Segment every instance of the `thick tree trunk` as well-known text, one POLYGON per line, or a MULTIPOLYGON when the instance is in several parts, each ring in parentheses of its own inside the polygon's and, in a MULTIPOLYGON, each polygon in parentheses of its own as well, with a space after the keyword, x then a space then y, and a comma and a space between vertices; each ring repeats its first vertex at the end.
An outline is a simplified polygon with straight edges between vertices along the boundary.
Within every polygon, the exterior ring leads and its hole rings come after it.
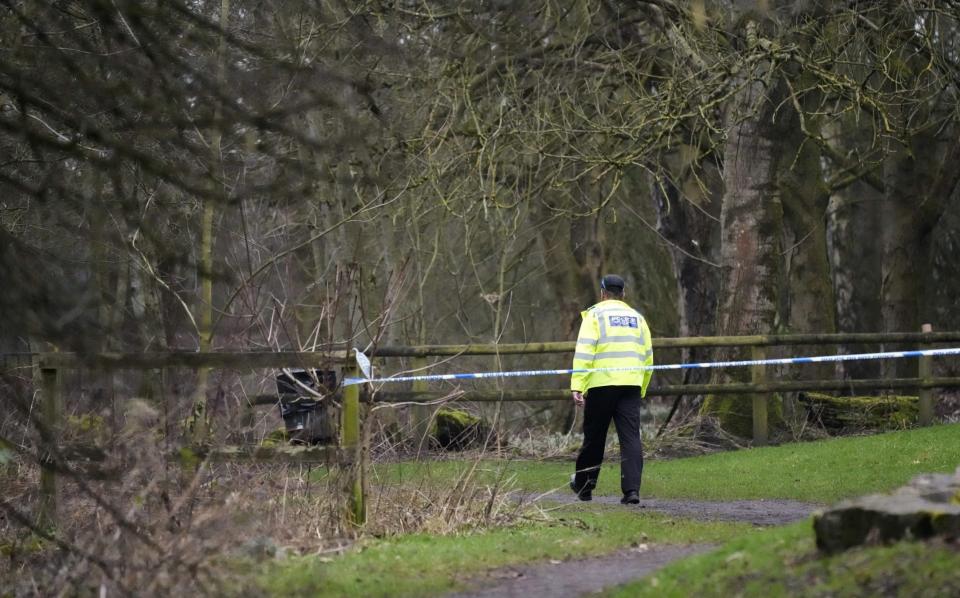
MULTIPOLYGON (((784 246, 783 257, 787 291, 781 304, 782 318, 787 332, 831 333, 836 331, 833 289, 826 243, 826 212, 829 199, 829 191, 824 181, 821 150, 807 138, 807 134, 819 135, 817 120, 809 115, 815 113, 818 96, 810 94, 809 105, 801 108, 807 116, 802 116, 795 111, 781 111, 778 117, 781 126, 789 127, 782 142, 786 149, 778 165, 777 184, 784 208, 784 246)), ((831 364, 788 365, 776 369, 779 378, 787 380, 820 379, 831 376, 835 370, 831 364)), ((805 420, 798 407, 796 393, 783 393, 782 398, 784 419, 792 429, 799 429, 805 420)), ((805 354, 832 352, 831 347, 816 348, 806 347, 805 354)))
MULTIPOLYGON (((929 296, 929 302, 922 305, 923 321, 933 323, 936 328, 943 330, 960 330, 960 310, 957 310, 957 298, 960 294, 960 265, 957 258, 960 253, 960 191, 955 187, 949 194, 949 200, 942 217, 931 234, 931 255, 929 284, 932 291, 929 296)), ((944 360, 937 366, 946 369, 945 375, 956 376, 960 366, 955 360, 944 360)))
POLYGON ((556 216, 547 220, 540 230, 540 242, 546 269, 546 277, 557 302, 557 321, 561 339, 575 340, 580 322, 580 312, 597 301, 599 281, 604 263, 602 247, 597 226, 598 217, 572 218, 564 216, 556 216))
MULTIPOLYGON (((947 133, 939 138, 929 135, 918 135, 911 139, 909 148, 898 148, 888 156, 884 170, 885 197, 882 206, 882 274, 881 301, 884 329, 888 331, 918 331, 923 316, 932 313, 927 299, 930 295, 931 233, 943 215, 946 200, 955 192, 960 176, 955 166, 960 158, 960 144, 947 133)), ((884 375, 901 377, 917 375, 917 362, 913 360, 893 360, 884 363, 884 375)))
MULTIPOLYGON (((717 328, 720 334, 752 334, 769 332, 779 327, 778 307, 782 290, 782 265, 780 259, 783 247, 782 239, 783 215, 780 196, 775 184, 777 157, 781 149, 769 123, 769 115, 761 114, 733 127, 726 145, 724 175, 726 189, 721 210, 721 285, 717 328)), ((763 93, 761 83, 751 85, 745 101, 763 93)), ((749 102, 743 101, 740 107, 746 107, 749 102)))
MULTIPOLYGON (((721 171, 712 159, 700 157, 688 164, 679 163, 682 156, 691 154, 697 150, 684 146, 672 167, 673 180, 663 180, 651 186, 658 214, 657 227, 662 236, 671 243, 670 253, 673 262, 678 294, 679 336, 709 336, 715 333, 716 315, 721 270, 716 266, 720 259, 720 216, 723 192, 723 179, 721 171)), ((711 355, 712 349, 685 349, 681 358, 685 361, 708 361, 711 355)), ((709 370, 693 369, 684 378, 684 383, 706 383, 710 378, 709 370)))
MULTIPOLYGON (((724 174, 725 191, 721 212, 721 282, 718 309, 717 333, 727 335, 770 333, 780 328, 780 306, 783 290, 783 209, 776 179, 780 157, 784 151, 781 132, 774 124, 773 115, 778 102, 773 100, 776 90, 769 90, 763 79, 765 66, 759 66, 752 80, 748 81, 733 100, 727 114, 728 135, 724 150, 724 174)), ((710 396, 704 403, 701 413, 718 416, 724 429, 744 437, 749 436, 752 429, 751 403, 739 396, 710 396)), ((749 370, 741 368, 715 373, 717 382, 748 380, 749 370)))
MULTIPOLYGON (((881 229, 881 208, 884 196, 878 168, 870 168, 877 160, 873 151, 873 132, 865 126, 855 113, 830 122, 825 136, 829 138, 838 155, 849 157, 849 162, 833 162, 834 172, 831 176, 833 186, 827 212, 827 241, 834 295, 837 331, 850 333, 880 331, 883 327, 880 309, 882 245, 877 238, 881 229), (863 173, 850 169, 866 169, 863 173)), ((837 363, 836 374, 848 379, 875 379, 880 377, 880 361, 869 360, 837 363)), ((880 345, 838 346, 838 353, 854 353, 864 351, 880 351, 880 345)))
MULTIPOLYGON (((827 236, 834 293, 837 327, 838 332, 873 332, 883 329, 879 303, 881 283, 881 245, 873 240, 880 229, 880 207, 883 194, 866 182, 858 181, 831 194, 828 212, 827 236)), ((880 362, 869 360, 842 363, 837 369, 847 379, 874 379, 880 376, 880 362)), ((853 352, 880 348, 856 346, 840 348, 840 352, 853 352)))
MULTIPOLYGON (((917 299, 923 283, 918 266, 924 263, 922 247, 922 232, 919 228, 920 221, 914 204, 916 180, 913 175, 913 159, 903 151, 897 151, 886 160, 884 171, 885 192, 881 210, 881 245, 882 249, 881 270, 881 310, 885 331, 905 332, 919 330, 917 299)), ((883 362, 884 374, 891 377, 917 375, 916 361, 896 360, 883 362)))
MULTIPOLYGON (((580 312, 598 300, 598 288, 605 261, 602 243, 602 231, 600 227, 600 213, 587 217, 549 216, 550 209, 541 211, 543 225, 540 229, 540 241, 546 269, 546 276, 557 302, 557 323, 563 340, 575 340, 580 322, 580 312)), ((559 431, 568 431, 573 424, 575 415, 574 404, 570 401, 558 405, 551 416, 552 427, 559 431)))
POLYGON ((805 136, 795 134, 785 144, 791 151, 779 165, 778 184, 784 207, 784 259, 789 291, 784 298, 784 321, 788 332, 800 332, 830 333, 836 331, 835 304, 827 251, 825 215, 829 200, 829 193, 823 181, 820 152, 813 143, 805 143, 805 136))

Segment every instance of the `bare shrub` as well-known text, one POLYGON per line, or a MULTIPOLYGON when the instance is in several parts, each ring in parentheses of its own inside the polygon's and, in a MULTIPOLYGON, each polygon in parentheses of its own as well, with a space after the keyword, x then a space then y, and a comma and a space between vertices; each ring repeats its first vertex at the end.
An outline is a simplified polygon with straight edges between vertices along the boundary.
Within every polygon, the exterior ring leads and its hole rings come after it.
POLYGON ((281 464, 217 463, 196 459, 189 450, 174 460, 162 434, 162 418, 149 402, 134 399, 127 401, 123 427, 104 459, 94 464, 71 461, 62 473, 59 505, 60 523, 55 530, 37 526, 39 468, 21 451, 2 466, 2 511, 0 548, 6 565, 0 573, 0 584, 17 595, 117 593, 142 595, 256 593, 255 568, 242 565, 292 554, 321 554, 344 551, 362 536, 385 536, 416 532, 443 534, 512 523, 528 509, 510 493, 511 479, 503 478, 487 483, 480 480, 477 461, 449 483, 368 481, 368 524, 360 530, 344 522, 347 473, 335 467, 281 464))

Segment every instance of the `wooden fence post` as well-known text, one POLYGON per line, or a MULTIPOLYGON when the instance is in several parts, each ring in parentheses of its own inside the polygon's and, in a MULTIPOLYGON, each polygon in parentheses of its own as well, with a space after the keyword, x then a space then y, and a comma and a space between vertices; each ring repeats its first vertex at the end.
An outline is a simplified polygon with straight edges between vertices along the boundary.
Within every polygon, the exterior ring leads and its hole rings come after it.
POLYGON ((38 525, 44 528, 57 526, 58 522, 58 482, 56 472, 57 463, 53 457, 59 435, 61 412, 61 388, 60 371, 56 368, 45 367, 41 365, 40 372, 41 390, 39 418, 42 429, 41 437, 45 444, 39 447, 40 461, 40 500, 38 512, 38 525))
MULTIPOLYGON (((763 446, 767 444, 768 436, 768 417, 767 398, 765 394, 757 392, 752 395, 752 407, 753 441, 754 446, 763 446)), ((766 371, 765 366, 759 365, 751 366, 752 384, 763 384, 766 380, 766 371)), ((751 360, 761 360, 765 358, 766 352, 764 347, 760 346, 755 346, 751 348, 751 360)))
MULTIPOLYGON (((928 426, 932 424, 933 420, 933 392, 931 388, 925 388, 921 387, 918 392, 919 398, 919 426, 928 426)), ((924 382, 928 382, 932 377, 932 358, 928 356, 922 356, 919 358, 918 371, 919 378, 924 382)), ((932 332, 932 324, 923 324, 920 332, 927 333, 932 332)), ((920 348, 929 348, 928 344, 922 343, 920 348)))
MULTIPOLYGON (((411 407, 411 413, 413 420, 413 425, 414 437, 417 443, 417 453, 419 454, 428 437, 433 413, 433 407, 426 405, 416 405, 411 407)), ((424 357, 413 357, 411 366, 415 375, 419 375, 424 374, 427 366, 427 359, 424 357)), ((411 390, 415 393, 428 391, 428 385, 426 381, 413 381, 411 390)))
MULTIPOLYGON (((349 482, 350 505, 349 512, 349 521, 355 525, 364 525, 366 518, 366 512, 363 488, 363 457, 361 453, 360 400, 360 385, 354 384, 343 388, 341 443, 343 450, 352 453, 349 482)), ((355 365, 346 365, 342 371, 343 378, 358 376, 358 371, 355 365)))

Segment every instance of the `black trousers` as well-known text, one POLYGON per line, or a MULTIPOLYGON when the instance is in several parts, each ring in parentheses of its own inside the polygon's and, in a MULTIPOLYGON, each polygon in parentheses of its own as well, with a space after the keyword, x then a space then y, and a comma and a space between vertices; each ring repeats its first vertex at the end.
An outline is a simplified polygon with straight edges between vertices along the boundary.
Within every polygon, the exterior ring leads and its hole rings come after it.
POLYGON ((614 422, 621 447, 621 490, 625 493, 632 491, 639 491, 643 465, 642 445, 640 435, 640 386, 606 386, 592 388, 586 393, 583 427, 583 444, 577 458, 574 486, 578 491, 586 487, 595 488, 604 454, 606 438, 611 418, 614 422))

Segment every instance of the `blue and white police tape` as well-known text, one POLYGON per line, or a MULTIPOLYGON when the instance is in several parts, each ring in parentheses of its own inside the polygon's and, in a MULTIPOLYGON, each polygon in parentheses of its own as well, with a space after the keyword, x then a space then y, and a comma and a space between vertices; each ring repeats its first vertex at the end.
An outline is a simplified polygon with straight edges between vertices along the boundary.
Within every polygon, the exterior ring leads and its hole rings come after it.
MULTIPOLYGON (((937 349, 819 356, 694 363, 665 364, 661 365, 607 368, 531 370, 483 372, 382 377, 383 378, 344 378, 344 386, 366 383, 393 383, 423 381, 439 381, 564 375, 576 373, 636 371, 641 370, 657 371, 690 369, 741 367, 765 365, 784 365, 871 360, 897 359, 930 356, 960 355, 960 348, 937 349)), ((365 354, 355 349, 358 363, 369 362, 365 354)))

